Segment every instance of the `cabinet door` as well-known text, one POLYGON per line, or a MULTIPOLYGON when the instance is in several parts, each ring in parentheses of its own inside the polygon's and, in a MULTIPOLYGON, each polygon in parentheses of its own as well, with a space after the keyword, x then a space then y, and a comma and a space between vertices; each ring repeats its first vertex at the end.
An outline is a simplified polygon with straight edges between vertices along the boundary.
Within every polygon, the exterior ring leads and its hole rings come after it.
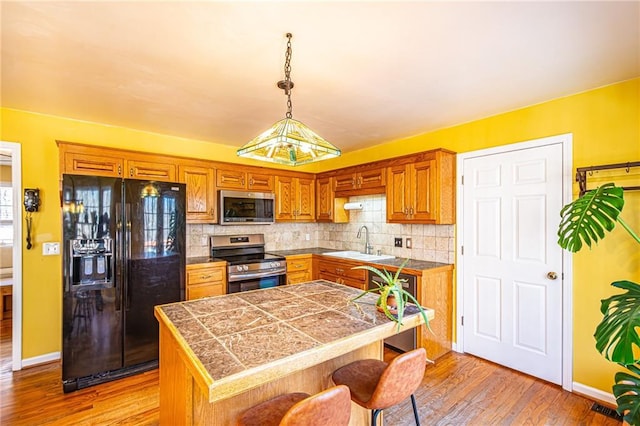
POLYGON ((186 184, 186 219, 188 223, 212 223, 216 221, 216 211, 214 179, 214 171, 212 168, 195 166, 179 166, 179 181, 186 184))
POLYGON ((435 221, 436 217, 436 160, 428 160, 410 165, 411 173, 409 193, 413 199, 409 209, 409 213, 411 221, 435 221))
POLYGON ((275 200, 276 206, 275 219, 281 221, 293 221, 295 217, 295 207, 294 203, 295 199, 294 189, 294 178, 281 176, 276 176, 275 181, 275 200))
POLYGON ((357 187, 360 189, 365 189, 376 188, 385 186, 386 180, 386 170, 383 168, 372 168, 372 169, 364 171, 358 173, 357 178, 357 187))
POLYGON ((98 176, 119 177, 123 176, 124 163, 124 159, 120 157, 104 155, 83 154, 70 152, 64 153, 64 168, 61 173, 98 176))
POLYGON ((311 281, 312 277, 312 259, 310 255, 306 257, 296 258, 287 258, 287 284, 294 284, 311 281))
POLYGON ((332 178, 329 177, 317 179, 316 184, 316 217, 317 221, 331 221, 333 218, 333 206, 334 194, 332 186, 333 182, 332 178))
POLYGON ((387 206, 387 221, 406 221, 408 217, 410 200, 407 188, 409 179, 407 169, 405 165, 388 167, 387 172, 387 182, 386 198, 387 206))
POLYGON ((220 283, 216 284, 212 284, 192 285, 187 287, 186 292, 186 300, 192 300, 207 297, 223 295, 225 294, 224 285, 220 283))
POLYGON ((217 266, 210 266, 206 264, 188 265, 186 273, 186 296, 187 300, 203 297, 225 294, 226 274, 226 262, 217 266))
POLYGON ((151 162, 135 160, 127 160, 127 173, 129 178, 136 179, 146 179, 172 182, 176 182, 176 170, 175 165, 172 164, 151 162))
POLYGON ((297 184, 296 186, 294 195, 296 199, 295 206, 295 220, 298 221, 313 222, 315 219, 315 183, 314 179, 300 178, 295 178, 297 184))
POLYGON ((216 169, 216 188, 221 189, 242 190, 246 188, 246 172, 238 170, 216 169))
POLYGON ((334 177, 335 183, 334 189, 336 192, 345 191, 350 191, 356 188, 356 177, 357 177, 355 173, 348 173, 346 174, 338 175, 334 177))
POLYGON ((273 176, 269 175, 253 173, 249 172, 247 175, 247 189, 257 191, 273 191, 273 176))

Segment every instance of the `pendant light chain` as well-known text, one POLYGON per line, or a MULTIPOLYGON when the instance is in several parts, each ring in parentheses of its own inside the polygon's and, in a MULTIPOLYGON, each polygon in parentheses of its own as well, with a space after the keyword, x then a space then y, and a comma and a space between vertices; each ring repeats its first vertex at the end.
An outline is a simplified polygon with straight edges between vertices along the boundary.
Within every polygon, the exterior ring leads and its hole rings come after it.
POLYGON ((287 39, 288 37, 287 45, 285 63, 284 69, 285 73, 285 93, 287 96, 287 110, 286 117, 290 119, 292 116, 292 112, 291 89, 293 88, 293 84, 290 79, 291 67, 291 54, 292 56, 291 42, 292 34, 287 32, 287 39))

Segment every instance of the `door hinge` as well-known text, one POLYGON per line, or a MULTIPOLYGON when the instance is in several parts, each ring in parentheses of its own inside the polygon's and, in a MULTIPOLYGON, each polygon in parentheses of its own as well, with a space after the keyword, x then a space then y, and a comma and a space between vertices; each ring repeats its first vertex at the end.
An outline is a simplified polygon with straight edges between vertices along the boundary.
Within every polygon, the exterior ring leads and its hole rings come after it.
POLYGON ((461 326, 464 326, 464 316, 461 316, 461 326))
POLYGON ((461 255, 464 255, 464 246, 461 246, 461 255))
POLYGON ((461 184, 464 185, 464 175, 462 175, 461 178, 461 184))

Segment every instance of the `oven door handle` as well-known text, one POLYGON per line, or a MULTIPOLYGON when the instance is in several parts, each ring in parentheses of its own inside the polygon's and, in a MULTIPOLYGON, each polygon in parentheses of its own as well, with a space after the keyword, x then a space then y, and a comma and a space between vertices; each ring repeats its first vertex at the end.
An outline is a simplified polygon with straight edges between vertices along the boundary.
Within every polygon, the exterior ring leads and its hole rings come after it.
POLYGON ((286 274, 286 270, 282 270, 278 271, 270 271, 258 273, 238 274, 234 274, 233 276, 229 276, 228 281, 231 282, 235 282, 250 279, 284 275, 286 274))

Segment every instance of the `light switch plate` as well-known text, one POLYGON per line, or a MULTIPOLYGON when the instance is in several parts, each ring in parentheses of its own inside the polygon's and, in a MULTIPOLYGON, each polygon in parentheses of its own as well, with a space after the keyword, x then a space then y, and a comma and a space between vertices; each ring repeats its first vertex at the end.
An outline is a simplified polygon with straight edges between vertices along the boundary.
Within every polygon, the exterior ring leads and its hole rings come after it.
POLYGON ((410 238, 406 238, 405 243, 405 247, 407 248, 411 248, 412 246, 412 239, 410 238))
POLYGON ((402 247, 402 238, 394 238, 394 246, 397 247, 402 247))
POLYGON ((51 242, 49 243, 43 243, 42 247, 42 251, 44 256, 59 255, 60 253, 60 243, 56 242, 51 242))

